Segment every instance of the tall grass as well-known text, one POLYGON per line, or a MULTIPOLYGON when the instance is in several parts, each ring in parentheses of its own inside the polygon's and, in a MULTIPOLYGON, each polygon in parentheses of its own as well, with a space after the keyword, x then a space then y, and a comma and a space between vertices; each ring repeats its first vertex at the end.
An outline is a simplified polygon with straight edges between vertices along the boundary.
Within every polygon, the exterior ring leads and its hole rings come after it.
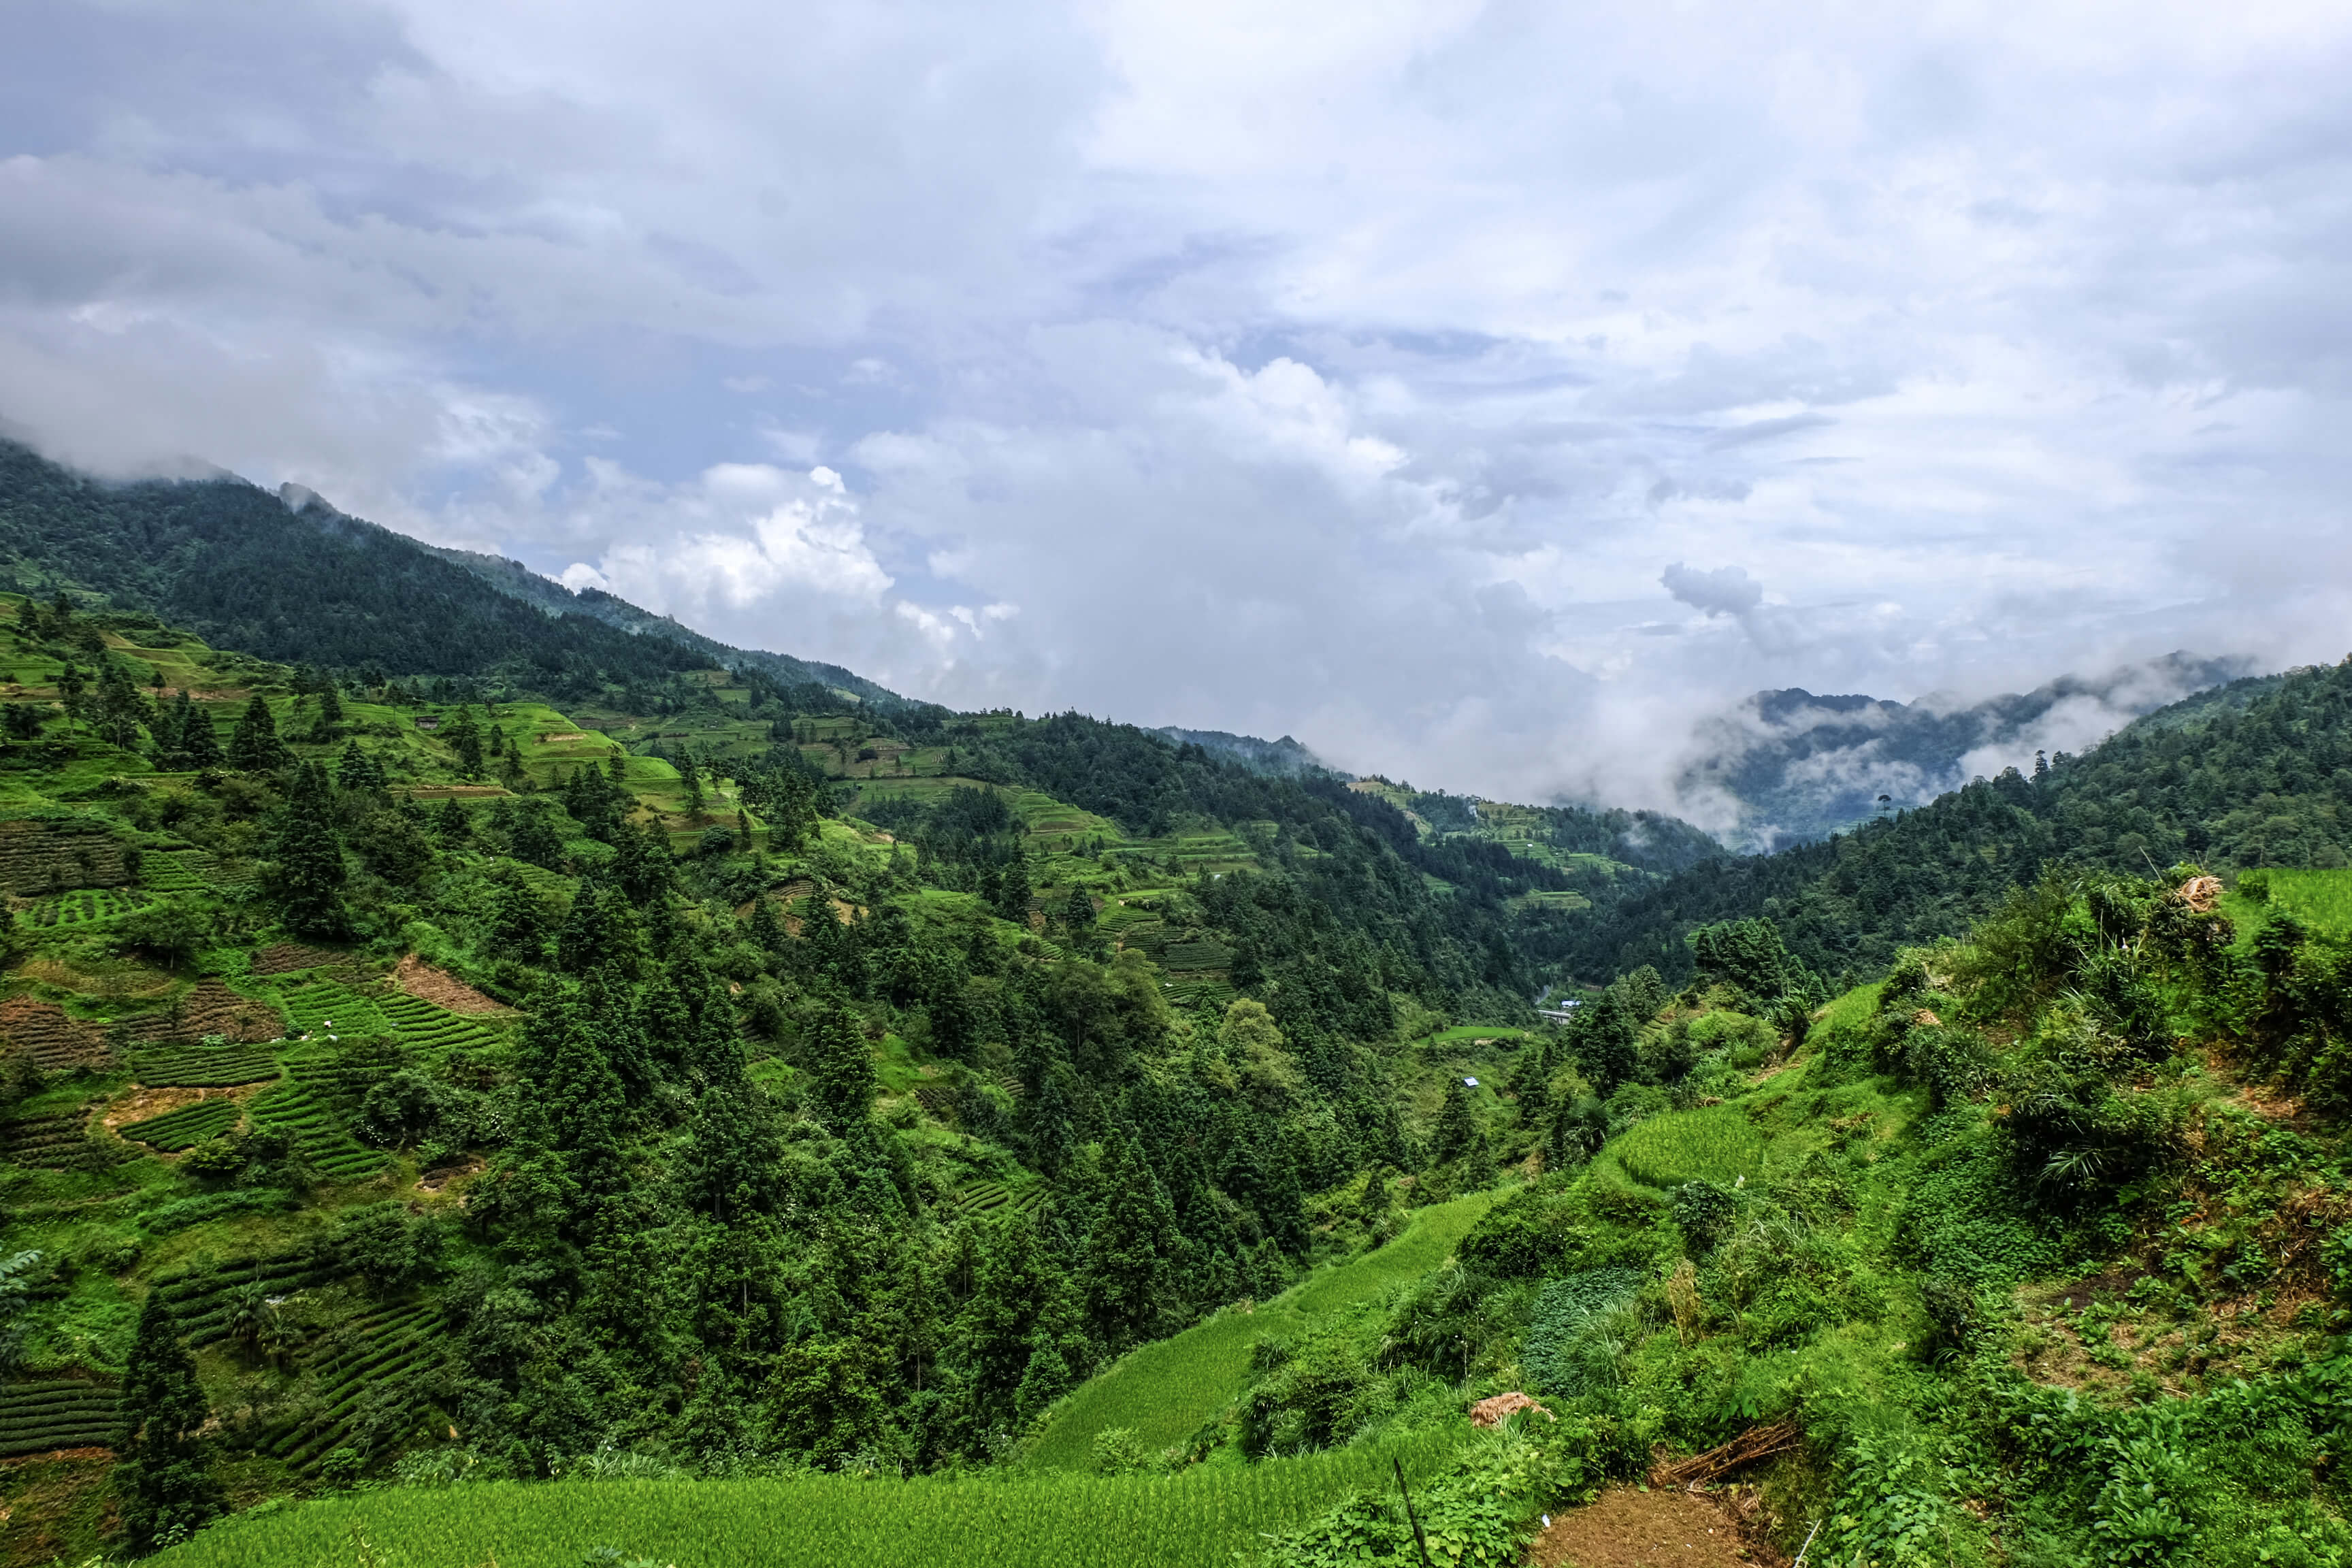
POLYGON ((2290 915, 2310 928, 2338 934, 2352 931, 2352 869, 2303 869, 2266 868, 2259 874, 2269 885, 2269 910, 2290 915))
POLYGON ((1294 1336, 1319 1317, 1375 1299, 1391 1287, 1415 1279, 1444 1262, 1459 1239, 1492 1204, 1494 1194, 1481 1193, 1420 1210, 1407 1232, 1384 1247, 1344 1264, 1318 1270, 1280 1296, 1249 1312, 1228 1310, 1165 1341, 1140 1348, 1076 1392, 1041 1436, 1027 1462, 1034 1468, 1076 1469, 1087 1466, 1097 1435, 1118 1427, 1131 1430, 1146 1452, 1156 1452, 1186 1440, 1246 1390, 1252 1344, 1269 1335, 1294 1336))
POLYGON ((1165 1477, 1098 1478, 1066 1474, 873 1479, 832 1476, 757 1480, 498 1483, 438 1489, 399 1489, 333 1498, 249 1520, 234 1520, 151 1559, 156 1568, 574 1568, 601 1549, 683 1568, 1230 1568, 1236 1555, 1263 1547, 1265 1536, 1304 1523, 1353 1490, 1388 1484, 1392 1456, 1418 1477, 1433 1473, 1460 1443, 1458 1435, 1431 1435, 1402 1447, 1374 1445, 1260 1464, 1215 1463, 1165 1477))

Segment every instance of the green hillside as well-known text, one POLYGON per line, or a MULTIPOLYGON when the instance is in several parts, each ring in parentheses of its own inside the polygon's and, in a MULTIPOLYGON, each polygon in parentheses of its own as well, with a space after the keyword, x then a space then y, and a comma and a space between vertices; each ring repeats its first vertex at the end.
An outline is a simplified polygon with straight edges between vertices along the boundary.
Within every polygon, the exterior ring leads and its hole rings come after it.
POLYGON ((1 498, 23 594, 0 600, 0 1507, 7 1566, 151 1555, 164 1563, 1220 1563, 1516 1564, 1598 1561, 1641 1536, 1842 1565, 2352 1563, 2340 1465, 2352 1404, 2352 1195, 2340 1129, 2352 1102, 2352 880, 2339 832, 2347 670, 2305 670, 2156 718, 2032 781, 2008 774, 1823 847, 1727 863, 1663 819, 1475 801, 1298 770, 1077 714, 958 713, 855 690, 531 607, 466 568, 279 505, 226 576, 190 542, 243 527, 236 486, 58 491, 43 469, 1 498), (393 649, 441 613, 470 665, 264 658, 267 647, 393 649), (294 604, 337 561, 357 582, 332 616, 294 604), (184 602, 250 647, 227 648, 157 613, 184 602))

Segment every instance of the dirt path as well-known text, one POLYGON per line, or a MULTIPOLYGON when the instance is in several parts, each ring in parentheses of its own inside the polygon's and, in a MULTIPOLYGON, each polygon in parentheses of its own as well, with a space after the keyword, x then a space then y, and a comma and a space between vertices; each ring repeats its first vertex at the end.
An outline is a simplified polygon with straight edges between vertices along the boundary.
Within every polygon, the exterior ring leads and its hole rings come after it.
POLYGON ((1734 1520, 1708 1496, 1688 1491, 1622 1488, 1607 1491, 1591 1505, 1560 1515, 1531 1543, 1528 1561, 1538 1568, 1762 1568, 1772 1560, 1758 1554, 1744 1540, 1734 1520))

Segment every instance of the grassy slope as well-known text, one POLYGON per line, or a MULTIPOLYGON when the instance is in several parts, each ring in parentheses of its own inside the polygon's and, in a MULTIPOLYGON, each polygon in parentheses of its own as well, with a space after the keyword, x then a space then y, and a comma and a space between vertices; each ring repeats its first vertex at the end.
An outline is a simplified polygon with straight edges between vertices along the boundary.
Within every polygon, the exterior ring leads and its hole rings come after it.
POLYGON ((1088 1463, 1094 1439, 1107 1429, 1129 1428, 1148 1452, 1181 1444, 1219 1415, 1248 1385, 1251 1345, 1268 1336, 1296 1334, 1328 1316, 1379 1299, 1442 1262, 1494 1199, 1494 1193, 1481 1193, 1421 1210, 1408 1231, 1384 1248, 1316 1272, 1255 1311, 1226 1310, 1177 1336, 1140 1348, 1078 1389, 1049 1425, 1028 1457, 1032 1468, 1080 1469, 1088 1463))
POLYGON ((1066 1568, 1226 1568, 1270 1532, 1304 1521, 1352 1490, 1382 1484, 1394 1456, 1418 1479, 1451 1455, 1455 1437, 1396 1447, 1368 1446, 1256 1466, 1204 1466, 1171 1477, 1095 1478, 1057 1474, 903 1480, 825 1476, 748 1481, 502 1483, 443 1490, 392 1489, 331 1499, 229 1522, 150 1560, 158 1568, 463 1568, 494 1562, 500 1568, 574 1568, 602 1548, 680 1568, 856 1564, 863 1568, 1055 1564, 1066 1568))

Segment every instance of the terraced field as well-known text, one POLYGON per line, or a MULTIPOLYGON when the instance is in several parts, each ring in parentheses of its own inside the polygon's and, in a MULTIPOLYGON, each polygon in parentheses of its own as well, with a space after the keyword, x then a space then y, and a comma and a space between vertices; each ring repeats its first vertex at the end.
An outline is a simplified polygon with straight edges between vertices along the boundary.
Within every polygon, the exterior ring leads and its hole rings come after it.
POLYGON ((120 1431, 115 1388, 81 1379, 56 1378, 15 1384, 0 1390, 0 1459, 71 1448, 111 1447, 120 1431))
POLYGON ((318 1378, 322 1408, 301 1424, 291 1426, 267 1445, 266 1451, 305 1474, 314 1471, 319 1462, 347 1440, 363 1403, 383 1404, 395 1399, 421 1410, 424 1381, 436 1369, 446 1328, 439 1309, 430 1301, 383 1308, 322 1339, 304 1363, 304 1370, 318 1378))
POLYGON ((315 980, 310 983, 282 987, 278 994, 297 1032, 329 1037, 381 1036, 394 1033, 391 1024, 378 1006, 378 1000, 337 981, 315 980))
POLYGON ((236 1295, 251 1286, 259 1285, 270 1295, 282 1296, 332 1281, 343 1272, 337 1261, 307 1246, 268 1255, 196 1267, 157 1283, 153 1289, 172 1305, 183 1326, 183 1337, 193 1346, 201 1347, 226 1340, 232 1331, 236 1295))
POLYGON ((209 891, 221 886, 219 861, 207 851, 191 850, 150 852, 142 858, 141 881, 152 891, 170 893, 209 891))
POLYGON ((70 1017, 61 1006, 18 995, 0 1004, 0 1034, 29 1050, 44 1072, 55 1072, 82 1065, 102 1066, 113 1059, 102 1032, 93 1025, 70 1017))
POLYGON ((165 1046, 132 1053, 130 1065, 139 1082, 151 1087, 227 1087, 264 1081, 278 1076, 278 1057, 269 1049, 243 1045, 205 1046, 165 1046))
POLYGON ((126 1124, 117 1129, 120 1136, 143 1142, 166 1153, 181 1152, 210 1138, 225 1133, 241 1120, 242 1110, 234 1101, 222 1099, 202 1100, 138 1122, 126 1124))
POLYGON ((987 1215, 1006 1213, 1030 1213, 1039 1206, 1046 1192, 1042 1183, 1030 1183, 1011 1186, 1001 1181, 984 1180, 966 1184, 956 1191, 955 1205, 959 1215, 987 1215))
POLYGON ((67 1171, 105 1170, 136 1156, 136 1152, 117 1142, 89 1136, 87 1130, 88 1111, 83 1110, 0 1123, 0 1158, 22 1166, 67 1171))
POLYGON ((155 900, 146 893, 129 888, 102 888, 73 891, 41 900, 18 916, 22 923, 36 930, 51 930, 101 923, 150 907, 155 900))
POLYGON ((305 1061, 288 1064, 290 1082, 253 1100, 249 1111, 256 1126, 291 1131, 300 1150, 321 1173, 335 1180, 352 1181, 373 1173, 384 1164, 385 1155, 360 1145, 349 1131, 343 1117, 330 1099, 319 1093, 313 1085, 320 1078, 335 1080, 333 1065, 305 1061))
POLYGON ((33 820, 0 821, 0 889, 26 897, 74 889, 122 887, 135 880, 128 868, 125 845, 94 826, 79 827, 33 820))
POLYGON ((480 1017, 458 1014, 417 997, 397 993, 378 1000, 377 1008, 403 1046, 431 1050, 449 1047, 470 1049, 498 1044, 499 1031, 480 1017))

